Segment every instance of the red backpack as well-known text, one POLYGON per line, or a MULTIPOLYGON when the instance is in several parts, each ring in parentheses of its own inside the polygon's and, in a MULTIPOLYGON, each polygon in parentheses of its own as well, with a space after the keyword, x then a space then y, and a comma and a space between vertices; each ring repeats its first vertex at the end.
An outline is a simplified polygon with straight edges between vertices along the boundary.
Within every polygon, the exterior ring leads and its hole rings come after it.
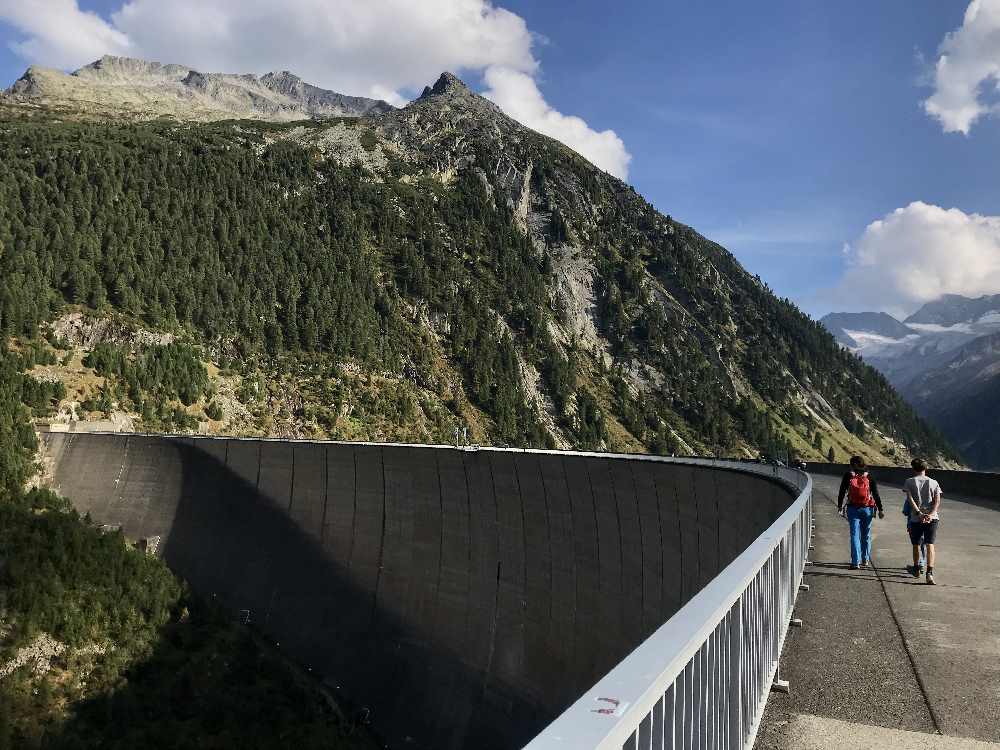
POLYGON ((849 483, 848 492, 849 503, 854 506, 867 507, 875 505, 874 501, 871 494, 869 477, 866 471, 865 473, 853 473, 849 483))

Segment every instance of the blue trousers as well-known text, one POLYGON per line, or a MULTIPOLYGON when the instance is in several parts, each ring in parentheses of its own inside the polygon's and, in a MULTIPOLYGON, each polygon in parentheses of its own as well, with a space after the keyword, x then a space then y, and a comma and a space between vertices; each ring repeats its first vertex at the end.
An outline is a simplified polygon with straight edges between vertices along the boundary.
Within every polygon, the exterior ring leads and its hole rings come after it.
POLYGON ((875 513, 875 508, 847 505, 847 516, 850 530, 851 560, 851 565, 858 565, 863 561, 870 560, 871 552, 872 523, 875 513))

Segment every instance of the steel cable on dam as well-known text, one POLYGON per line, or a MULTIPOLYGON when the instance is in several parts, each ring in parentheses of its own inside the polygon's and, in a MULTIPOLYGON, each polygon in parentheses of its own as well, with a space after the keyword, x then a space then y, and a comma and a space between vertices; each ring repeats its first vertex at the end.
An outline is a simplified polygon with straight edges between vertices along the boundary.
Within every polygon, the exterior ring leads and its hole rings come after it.
POLYGON ((157 553, 200 594, 213 597, 281 645, 280 649, 326 681, 355 706, 367 709, 376 732, 393 748, 510 750, 522 746, 675 612, 765 530, 793 502, 790 490, 777 482, 725 469, 593 454, 293 441, 54 433, 43 436, 56 488, 98 524, 120 524, 128 539, 161 537, 157 553))

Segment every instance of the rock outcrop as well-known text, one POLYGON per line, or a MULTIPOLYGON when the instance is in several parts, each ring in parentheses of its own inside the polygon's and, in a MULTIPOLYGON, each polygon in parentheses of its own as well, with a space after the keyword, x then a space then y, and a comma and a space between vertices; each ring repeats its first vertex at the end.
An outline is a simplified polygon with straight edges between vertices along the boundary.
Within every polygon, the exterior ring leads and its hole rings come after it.
POLYGON ((106 56, 70 74, 34 65, 6 91, 6 96, 13 102, 84 111, 93 114, 145 119, 167 116, 185 120, 207 121, 225 119, 250 119, 277 121, 359 116, 391 111, 393 107, 384 101, 362 97, 349 96, 308 84, 287 71, 268 73, 260 77, 250 74, 205 73, 179 64, 165 64, 124 57, 106 56))

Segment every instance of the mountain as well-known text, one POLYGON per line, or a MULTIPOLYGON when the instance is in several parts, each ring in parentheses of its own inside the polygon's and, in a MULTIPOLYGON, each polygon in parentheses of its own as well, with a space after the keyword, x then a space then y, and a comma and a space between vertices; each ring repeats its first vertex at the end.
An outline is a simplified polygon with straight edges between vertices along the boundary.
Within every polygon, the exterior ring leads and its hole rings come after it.
POLYGON ((930 414, 938 412, 946 402, 970 398, 981 390, 1000 374, 1000 332, 978 337, 955 350, 949 351, 947 357, 940 364, 936 362, 906 384, 906 396, 920 409, 930 414))
MULTIPOLYGON (((32 372, 44 382, 59 381, 67 394, 35 412, 51 419, 111 420, 156 429, 380 440, 452 441, 456 429, 483 443, 706 454, 798 453, 809 460, 860 452, 877 461, 920 453, 945 463, 955 458, 943 437, 921 421, 879 374, 840 347, 824 329, 743 269, 727 250, 650 205, 634 189, 592 165, 568 147, 520 125, 447 72, 404 109, 374 108, 358 118, 291 122, 121 122, 116 114, 74 113, 70 99, 53 108, 10 96, 0 123, 0 329, 40 356, 32 372)), ((122 82, 93 89, 110 112, 124 101, 161 105, 133 81, 165 78, 188 91, 196 74, 183 67, 98 62, 98 69, 124 67, 122 82)), ((289 76, 256 78, 219 77, 220 86, 297 92, 303 102, 312 96, 289 76)), ((158 112, 183 119, 172 98, 158 112)))
POLYGON ((353 117, 394 109, 384 101, 343 95, 308 84, 287 71, 269 73, 260 77, 250 74, 203 73, 182 65, 159 63, 124 57, 106 56, 70 74, 33 66, 5 92, 12 102, 97 114, 149 119, 164 116, 185 120, 206 121, 228 119, 254 119, 278 122, 312 118, 353 117))
POLYGON ((949 294, 926 304, 906 319, 906 323, 931 325, 948 326, 978 322, 989 321, 1000 324, 1000 294, 983 296, 973 299, 959 295, 949 294))
POLYGON ((954 295, 948 295, 926 304, 902 322, 884 313, 831 313, 821 319, 821 323, 846 347, 885 374, 896 387, 906 390, 913 380, 925 372, 947 364, 960 348, 980 337, 1000 331, 1000 295, 972 299, 954 295))
POLYGON ((1000 388, 996 378, 1000 371, 1000 295, 989 295, 974 299, 956 295, 947 295, 928 303, 900 323, 883 313, 833 314, 824 317, 821 321, 841 343, 883 373, 897 389, 917 410, 945 432, 967 460, 978 468, 1000 466, 1000 453, 992 436, 995 418, 986 405, 998 399, 990 393, 1000 388))
POLYGON ((850 348, 861 348, 866 339, 870 341, 881 340, 901 341, 917 333, 885 312, 864 312, 862 313, 832 313, 823 317, 820 322, 832 333, 839 343, 850 348))
POLYGON ((907 383, 904 394, 915 407, 942 430, 971 465, 987 470, 1000 470, 1000 438, 997 433, 997 426, 1000 422, 1000 332, 979 337, 951 352, 943 363, 932 366, 907 383))
POLYGON ((968 463, 981 470, 1000 471, 1000 433, 996 430, 1000 420, 1000 377, 994 376, 965 398, 938 404, 929 413, 931 418, 954 443, 968 463))

